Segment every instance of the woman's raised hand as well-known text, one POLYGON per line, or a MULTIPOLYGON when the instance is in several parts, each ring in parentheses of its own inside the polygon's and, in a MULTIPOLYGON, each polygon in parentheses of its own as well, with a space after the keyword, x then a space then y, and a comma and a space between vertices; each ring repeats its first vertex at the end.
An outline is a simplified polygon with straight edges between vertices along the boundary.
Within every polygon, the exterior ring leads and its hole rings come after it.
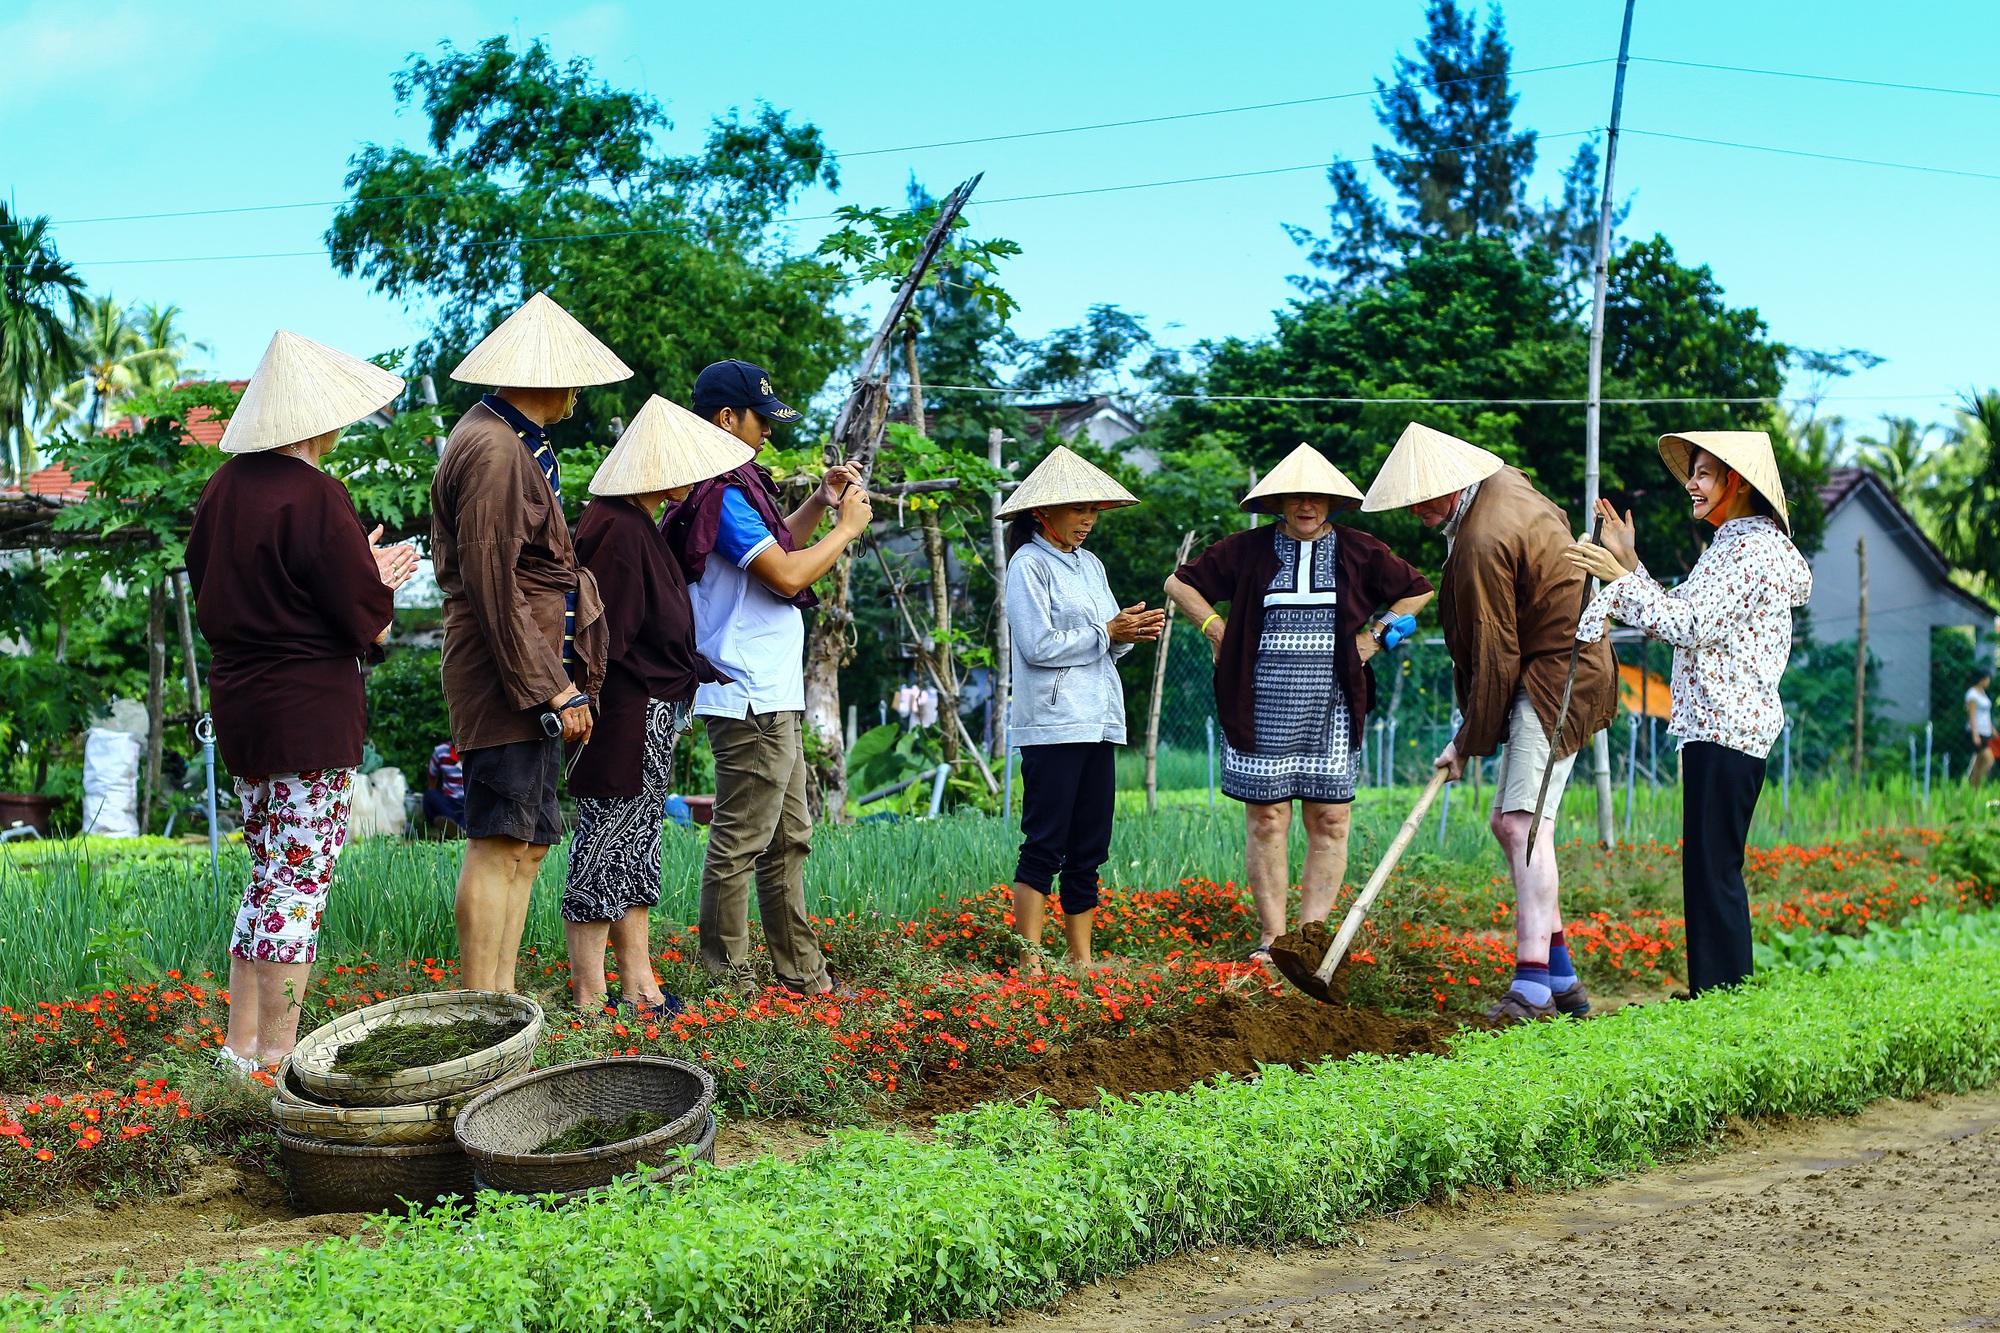
POLYGON ((1616 509, 1609 501, 1600 498, 1597 503, 1597 514, 1601 524, 1598 542, 1615 556, 1625 571, 1635 570, 1639 564, 1635 540, 1635 524, 1630 509, 1621 519, 1616 509))
POLYGON ((1165 610, 1147 610, 1142 602, 1121 610, 1106 626, 1108 635, 1113 642, 1133 643, 1155 641, 1159 639, 1165 623, 1165 610))

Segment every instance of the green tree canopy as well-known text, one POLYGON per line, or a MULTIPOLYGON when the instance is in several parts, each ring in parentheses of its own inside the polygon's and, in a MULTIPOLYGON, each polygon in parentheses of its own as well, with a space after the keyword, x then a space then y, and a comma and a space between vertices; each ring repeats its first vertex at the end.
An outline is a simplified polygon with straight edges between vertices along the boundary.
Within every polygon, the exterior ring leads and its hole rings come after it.
MULTIPOLYGON (((1365 489, 1407 421, 1416 420, 1478 443, 1520 466, 1581 523, 1583 410, 1572 403, 1314 403, 1314 398, 1576 399, 1585 392, 1587 332, 1571 310, 1563 276, 1541 246, 1518 250, 1501 238, 1471 237, 1414 249, 1400 266, 1346 292, 1296 301, 1277 313, 1275 334, 1258 340, 1229 339, 1199 346, 1195 365, 1169 387, 1219 397, 1173 404, 1157 425, 1167 448, 1183 448, 1206 436, 1263 471, 1302 441, 1314 443, 1365 489)), ((1613 258, 1606 324, 1606 397, 1766 397, 1780 392, 1786 348, 1769 340, 1757 311, 1730 307, 1709 270, 1679 265, 1666 241, 1656 237, 1613 258)), ((1638 509, 1646 557, 1664 574, 1690 565, 1697 551, 1683 496, 1658 458, 1656 437, 1668 430, 1762 426, 1769 407, 1755 402, 1605 408, 1602 485, 1612 499, 1638 509)), ((1358 517, 1420 563, 1435 563, 1443 554, 1406 515, 1358 517)), ((1816 514, 1809 485, 1792 501, 1816 514)))
POLYGON ((503 36, 466 51, 444 44, 436 60, 414 56, 393 83, 398 104, 419 106, 429 121, 425 149, 369 144, 352 159, 347 182, 351 195, 324 237, 337 270, 370 279, 381 292, 436 311, 431 335, 417 353, 449 405, 465 406, 480 389, 452 384, 446 374, 470 346, 530 294, 542 289, 575 314, 637 372, 631 380, 586 391, 578 411, 589 437, 608 441, 610 417, 630 418, 651 392, 684 401, 702 365, 737 356, 764 364, 787 396, 809 399, 850 352, 854 331, 831 307, 847 284, 839 269, 818 259, 787 254, 771 233, 772 223, 799 191, 838 180, 819 131, 761 103, 749 118, 734 111, 713 121, 700 152, 666 154, 655 138, 672 126, 654 98, 605 85, 582 58, 560 64, 539 39, 517 52, 503 36))

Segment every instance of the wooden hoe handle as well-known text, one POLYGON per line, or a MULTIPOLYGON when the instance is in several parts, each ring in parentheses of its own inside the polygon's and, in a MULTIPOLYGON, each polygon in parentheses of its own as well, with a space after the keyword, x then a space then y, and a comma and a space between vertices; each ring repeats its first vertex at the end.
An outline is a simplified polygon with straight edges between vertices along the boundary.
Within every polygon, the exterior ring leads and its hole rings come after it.
POLYGON ((1320 983, 1327 983, 1344 957, 1367 914, 1405 850, 1414 837, 1435 798, 1445 785, 1448 777, 1448 768, 1438 767, 1362 890, 1350 908, 1335 939, 1315 973, 1320 983))

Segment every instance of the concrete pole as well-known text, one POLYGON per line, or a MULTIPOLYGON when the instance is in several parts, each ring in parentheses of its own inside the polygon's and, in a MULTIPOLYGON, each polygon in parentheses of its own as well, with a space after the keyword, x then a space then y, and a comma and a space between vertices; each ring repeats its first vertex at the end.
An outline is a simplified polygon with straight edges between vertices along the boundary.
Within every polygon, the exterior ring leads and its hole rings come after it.
MULTIPOLYGON (((1604 315, 1607 297, 1608 261, 1614 195, 1613 188, 1622 105, 1635 0, 1626 0, 1607 139, 1604 176, 1593 267, 1593 298, 1589 348, 1584 487, 1584 532, 1591 531, 1600 489, 1600 430, 1604 315)), ((1600 730, 1591 739, 1592 765, 1597 798, 1597 825, 1600 845, 1612 846, 1614 839, 1612 779, 1607 735, 1600 730)))
MULTIPOLYGON (((997 514, 1002 502, 1001 492, 995 490, 990 496, 993 515, 991 522, 992 569, 995 582, 994 607, 995 623, 994 636, 996 672, 996 707, 993 730, 993 753, 997 758, 1008 755, 1008 711, 1011 699, 1011 639, 1007 611, 1007 556, 1005 544, 1005 521, 997 514)), ((997 471, 1002 469, 1002 445, 1006 442, 1000 427, 989 428, 987 440, 989 465, 997 471)))
POLYGON ((1856 657, 1854 684, 1852 769, 1857 788, 1864 775, 1865 763, 1866 669, 1868 647, 1868 579, 1865 534, 1857 536, 1858 586, 1856 657))

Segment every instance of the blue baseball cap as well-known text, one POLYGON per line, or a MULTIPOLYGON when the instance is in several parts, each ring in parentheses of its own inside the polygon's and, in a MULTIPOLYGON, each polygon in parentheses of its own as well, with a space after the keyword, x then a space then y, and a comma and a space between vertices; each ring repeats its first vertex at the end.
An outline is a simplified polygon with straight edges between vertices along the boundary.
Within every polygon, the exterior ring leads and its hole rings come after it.
POLYGON ((749 409, 774 422, 789 423, 798 420, 801 414, 775 396, 767 372, 755 364, 733 359, 710 364, 699 373, 693 390, 692 405, 696 414, 706 418, 725 408, 749 409))

